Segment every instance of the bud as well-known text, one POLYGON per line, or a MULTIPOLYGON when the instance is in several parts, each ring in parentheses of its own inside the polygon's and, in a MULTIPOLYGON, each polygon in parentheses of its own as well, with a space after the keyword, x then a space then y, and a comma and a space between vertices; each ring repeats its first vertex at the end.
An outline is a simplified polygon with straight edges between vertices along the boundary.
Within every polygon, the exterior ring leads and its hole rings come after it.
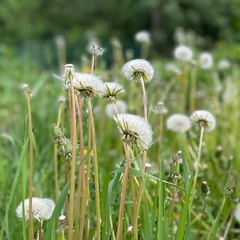
POLYGON ((210 194, 210 189, 208 185, 207 181, 204 180, 203 182, 202 180, 201 191, 204 196, 206 196, 210 194))

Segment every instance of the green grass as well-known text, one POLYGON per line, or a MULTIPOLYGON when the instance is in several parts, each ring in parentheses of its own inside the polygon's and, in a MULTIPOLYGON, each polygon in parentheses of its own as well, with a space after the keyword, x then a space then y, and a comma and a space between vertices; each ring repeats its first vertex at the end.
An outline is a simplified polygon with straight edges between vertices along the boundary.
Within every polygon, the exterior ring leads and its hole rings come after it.
MULTIPOLYGON (((212 133, 205 132, 203 142, 201 158, 196 190, 191 208, 189 208, 194 174, 194 164, 197 156, 200 133, 199 129, 193 126, 186 134, 174 133, 166 129, 165 120, 174 113, 181 113, 189 116, 190 112, 185 107, 185 103, 189 100, 187 95, 182 95, 184 76, 173 76, 165 67, 168 62, 175 62, 181 69, 181 64, 174 59, 164 60, 159 58, 149 59, 155 70, 155 78, 145 86, 148 98, 148 106, 155 106, 159 101, 163 101, 168 112, 163 118, 163 136, 161 150, 159 150, 159 116, 148 110, 148 120, 152 127, 154 136, 153 143, 148 152, 147 161, 153 165, 146 173, 135 167, 141 159, 141 154, 135 154, 135 158, 131 159, 131 165, 129 172, 123 222, 123 239, 133 239, 132 233, 127 231, 130 225, 133 212, 133 200, 137 194, 139 182, 142 178, 144 188, 138 220, 138 239, 214 239, 218 236, 223 236, 228 222, 240 195, 240 190, 238 186, 240 166, 238 156, 240 145, 239 125, 240 107, 240 84, 239 80, 240 72, 238 62, 233 62, 230 69, 220 72, 215 65, 212 69, 204 71, 196 66, 196 81, 195 110, 202 109, 209 111, 215 116, 217 124, 212 133), (176 181, 169 177, 173 170, 171 157, 181 149, 183 154, 183 161, 179 168, 180 180, 176 181), (203 180, 207 181, 210 188, 210 195, 204 196, 201 192, 201 184, 203 180), (226 188, 232 189, 233 193, 229 196, 225 196, 226 188), (175 190, 175 201, 172 205, 172 194, 175 190), (158 165, 159 154, 161 158, 161 166, 158 165), (218 79, 213 77, 217 73, 218 79)), ((28 222, 19 220, 16 216, 15 209, 21 201, 28 197, 28 151, 27 124, 26 116, 27 108, 24 95, 20 88, 21 83, 27 83, 33 95, 31 102, 32 108, 34 143, 34 161, 33 196, 55 199, 54 178, 54 138, 52 132, 52 124, 57 122, 58 114, 58 98, 61 93, 61 83, 52 76, 52 72, 46 72, 28 59, 21 60, 7 48, 0 55, 1 80, 0 85, 1 96, 0 101, 0 189, 1 193, 0 204, 0 239, 27 239, 28 233, 28 222), (11 70, 7 65, 11 61, 11 70)), ((125 158, 120 134, 114 121, 105 115, 106 98, 93 98, 93 107, 97 146, 100 192, 101 228, 101 240, 116 239, 121 192, 125 158)), ((95 74, 102 77, 103 81, 111 81, 116 80, 124 86, 125 94, 119 95, 119 99, 126 101, 129 113, 142 116, 142 103, 141 84, 130 82, 124 78, 121 69, 114 69, 110 67, 98 67, 98 61, 103 64, 104 60, 101 55, 98 59, 95 74)), ((65 196, 69 194, 69 182, 65 187, 64 180, 64 158, 59 154, 58 159, 59 183, 59 199, 51 219, 43 224, 45 235, 43 239, 58 239, 56 231, 58 227, 57 219, 62 214, 65 196)), ((84 239, 93 239, 96 235, 96 215, 93 164, 91 168, 89 191, 89 199, 84 226, 84 239), (86 222, 90 223, 89 229, 86 222)), ((239 239, 239 226, 233 217, 226 239, 239 239)), ((70 127, 68 101, 66 101, 64 112, 64 133, 66 137, 70 137, 70 127)), ((87 107, 84 103, 83 110, 83 124, 84 144, 86 149, 88 138, 87 134, 88 130, 87 107)), ((78 179, 78 169, 82 163, 86 164, 88 155, 81 161, 77 158, 76 165, 76 184, 78 179)), ((191 82, 192 71, 190 67, 185 77, 191 82)), ((34 228, 35 234, 38 226, 35 220, 34 228)), ((77 137, 80 128, 77 123, 77 137)), ((80 226, 76 219, 75 226, 80 226)), ((197 48, 196 54, 201 51, 197 48)), ((216 56, 222 55, 216 52, 216 56)))

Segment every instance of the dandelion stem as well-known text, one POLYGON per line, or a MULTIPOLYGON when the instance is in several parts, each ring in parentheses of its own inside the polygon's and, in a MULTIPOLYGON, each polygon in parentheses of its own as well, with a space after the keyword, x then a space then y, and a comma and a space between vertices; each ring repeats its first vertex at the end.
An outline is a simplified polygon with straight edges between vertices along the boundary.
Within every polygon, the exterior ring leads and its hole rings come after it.
POLYGON ((92 137, 93 151, 94 161, 93 163, 94 167, 95 193, 96 214, 97 216, 97 237, 96 239, 100 240, 101 234, 101 221, 100 204, 99 185, 98 166, 97 150, 96 141, 95 128, 93 115, 92 110, 92 106, 91 99, 88 99, 87 104, 88 102, 88 109, 90 113, 90 117, 92 132, 92 137))
POLYGON ((204 127, 201 127, 201 131, 199 144, 198 153, 196 165, 196 167, 194 179, 192 190, 191 197, 190 205, 190 209, 191 209, 193 201, 195 190, 196 187, 198 174, 200 162, 201 156, 201 152, 203 139, 204 131, 204 127))
MULTIPOLYGON (((137 197, 136 201, 133 204, 133 214, 132 223, 134 235, 134 239, 137 240, 138 238, 138 229, 137 225, 138 221, 138 218, 140 207, 142 196, 144 189, 144 181, 143 177, 139 179, 139 185, 137 197)), ((145 168, 147 156, 147 151, 143 151, 142 164, 142 172, 145 172, 145 168)))
POLYGON ((82 160, 84 157, 84 148, 83 131, 82 114, 82 110, 83 100, 79 97, 77 102, 78 117, 79 125, 80 145, 80 155, 81 165, 79 169, 78 178, 78 189, 77 210, 77 214, 79 210, 80 212, 80 197, 82 194, 81 205, 80 222, 78 231, 76 235, 76 239, 82 239, 84 226, 85 210, 86 205, 84 204, 86 200, 85 172, 84 166, 84 162, 82 162, 82 160))
POLYGON ((69 210, 69 222, 68 235, 68 239, 73 239, 73 234, 74 216, 74 212, 75 206, 74 206, 75 186, 75 178, 76 158, 76 118, 75 99, 73 85, 72 81, 73 79, 73 73, 70 72, 69 76, 70 84, 69 94, 70 98, 69 100, 70 108, 70 116, 71 136, 72 151, 71 170, 71 174, 70 178, 71 180, 70 187, 70 191, 69 210))
POLYGON ((123 178, 122 188, 120 204, 119 214, 118 221, 117 238, 117 240, 121 240, 122 238, 123 225, 124 215, 124 209, 126 194, 126 190, 128 177, 128 173, 130 165, 130 154, 129 150, 124 142, 123 143, 126 159, 125 170, 123 178))
POLYGON ((28 86, 24 89, 25 91, 25 95, 27 100, 28 116, 28 122, 29 140, 29 240, 33 240, 34 238, 34 226, 32 208, 32 201, 33 193, 32 195, 33 183, 33 142, 32 123, 31 106, 31 102, 30 104, 31 98, 31 94, 29 89, 28 86))
POLYGON ((140 81, 141 79, 141 81, 143 96, 143 115, 144 119, 148 120, 147 119, 147 97, 145 88, 144 81, 143 77, 141 77, 140 81))

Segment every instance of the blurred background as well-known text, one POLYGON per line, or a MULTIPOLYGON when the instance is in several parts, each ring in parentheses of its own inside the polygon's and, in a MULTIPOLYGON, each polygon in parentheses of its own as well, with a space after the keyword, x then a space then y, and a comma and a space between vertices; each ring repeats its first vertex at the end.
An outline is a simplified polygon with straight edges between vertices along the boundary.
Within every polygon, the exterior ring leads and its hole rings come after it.
POLYGON ((176 44, 176 33, 180 27, 184 30, 188 37, 187 42, 188 46, 194 44, 204 50, 208 50, 214 47, 221 48, 227 48, 231 53, 231 58, 237 57, 240 53, 238 45, 240 38, 240 0, 201 0, 173 0, 141 0, 137 1, 125 0, 120 1, 114 0, 109 1, 103 0, 99 1, 51 0, 53 1, 43 0, 1 0, 0 3, 0 58, 6 54, 6 48, 11 48, 11 54, 15 53, 23 57, 29 57, 34 61, 41 65, 44 69, 51 69, 57 66, 58 62, 57 58, 56 43, 60 35, 65 42, 67 51, 67 62, 79 62, 81 55, 87 52, 88 43, 93 39, 97 40, 102 47, 106 50, 104 56, 110 64, 111 60, 111 42, 114 38, 118 38, 124 49, 134 49, 137 57, 138 51, 134 38, 134 34, 141 30, 146 30, 150 32, 152 41, 150 56, 155 57, 165 57, 172 56, 172 50, 176 44))

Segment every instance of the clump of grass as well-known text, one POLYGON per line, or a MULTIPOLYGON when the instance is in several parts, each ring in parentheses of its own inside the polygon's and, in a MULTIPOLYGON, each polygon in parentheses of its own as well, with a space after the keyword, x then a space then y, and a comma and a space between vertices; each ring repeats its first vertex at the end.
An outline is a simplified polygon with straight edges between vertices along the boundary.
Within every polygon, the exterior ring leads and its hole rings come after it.
MULTIPOLYGON (((230 65, 224 69, 218 69, 217 65, 206 68, 206 55, 200 55, 198 62, 192 62, 192 58, 198 54, 195 48, 182 48, 175 52, 174 66, 150 57, 151 63, 144 59, 130 60, 123 52, 120 43, 115 38, 112 42, 115 62, 113 69, 101 67, 103 50, 94 44, 89 62, 88 72, 83 72, 70 64, 65 65, 65 71, 61 77, 63 88, 59 82, 46 81, 44 77, 37 84, 33 82, 34 101, 30 101, 28 89, 26 92, 28 115, 25 133, 19 128, 16 136, 7 123, 8 128, 3 128, 6 133, 1 134, 2 146, 0 153, 4 161, 0 161, 0 169, 6 169, 6 173, 2 170, 4 199, 0 203, 4 218, 1 222, 0 238, 15 239, 13 238, 33 239, 33 233, 38 234, 38 239, 188 239, 214 239, 219 236, 223 236, 227 239, 233 239, 237 226, 233 217, 234 208, 239 196, 239 191, 236 187, 239 169, 236 159, 239 143, 237 115, 239 114, 238 81, 239 70, 230 65), (34 200, 36 196, 51 198, 55 198, 56 204, 49 220, 37 227, 34 222, 34 200), (19 203, 29 197, 28 205, 22 204, 22 223, 14 214, 19 203), (122 100, 126 103, 129 113, 120 113, 117 102, 122 100), (111 118, 105 118, 105 105, 112 104, 111 118), (215 72, 213 83, 205 80, 215 72), (58 95, 69 96, 64 100, 58 100, 58 95), (125 81, 124 76, 140 85, 125 81), (25 209, 29 209, 29 216, 24 218, 25 209), (200 127, 200 132, 196 131, 196 126, 200 127), (9 173, 10 182, 6 177, 9 173), (25 138, 22 144, 22 134, 25 138), (219 85, 216 90, 215 83, 219 85), (119 139, 118 129, 121 135, 119 139)), ((143 59, 148 57, 149 38, 142 39, 140 34, 137 39, 141 44, 143 59)), ((10 118, 19 122, 23 117, 21 112, 16 112, 10 118)), ((58 58, 61 66, 65 63, 64 53, 58 58)), ((3 100, 9 96, 6 90, 3 94, 3 100)))

